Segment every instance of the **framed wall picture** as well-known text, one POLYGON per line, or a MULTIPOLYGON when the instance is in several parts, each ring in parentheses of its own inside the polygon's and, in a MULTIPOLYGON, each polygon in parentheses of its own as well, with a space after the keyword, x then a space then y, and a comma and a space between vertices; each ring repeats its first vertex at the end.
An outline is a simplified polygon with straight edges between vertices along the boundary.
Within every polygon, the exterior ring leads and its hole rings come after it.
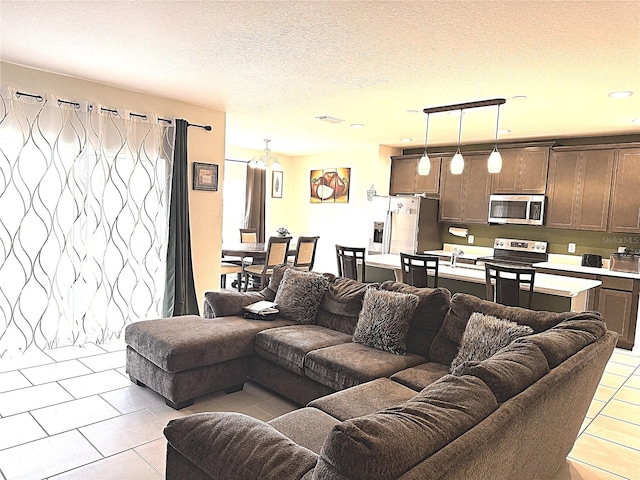
POLYGON ((193 190, 199 190, 218 191, 218 165, 212 164, 193 162, 193 190))
POLYGON ((283 194, 283 171, 272 171, 272 187, 271 198, 282 198, 283 194))
POLYGON ((349 199, 351 168, 332 168, 330 169, 316 169, 310 171, 310 203, 348 203, 349 199))

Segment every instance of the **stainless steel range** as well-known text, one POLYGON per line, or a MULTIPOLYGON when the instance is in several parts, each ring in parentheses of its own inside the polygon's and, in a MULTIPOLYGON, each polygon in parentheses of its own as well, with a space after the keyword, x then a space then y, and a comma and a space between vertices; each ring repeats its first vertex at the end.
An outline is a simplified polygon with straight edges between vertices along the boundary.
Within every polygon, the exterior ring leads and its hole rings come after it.
POLYGON ((493 256, 482 257, 478 258, 478 262, 489 262, 517 266, 530 266, 535 263, 548 261, 547 246, 547 242, 540 241, 497 238, 494 241, 494 252, 493 256))

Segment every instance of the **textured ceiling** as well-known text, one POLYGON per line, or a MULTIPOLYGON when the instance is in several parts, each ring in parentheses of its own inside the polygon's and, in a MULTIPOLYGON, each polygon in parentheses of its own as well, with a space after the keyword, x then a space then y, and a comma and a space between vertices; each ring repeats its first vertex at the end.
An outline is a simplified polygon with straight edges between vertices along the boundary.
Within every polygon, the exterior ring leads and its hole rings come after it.
MULTIPOLYGON (((559 136, 640 133, 640 123, 631 122, 640 115, 640 0, 628 1, 256 1, 0 1, 0 60, 211 107, 227 112, 227 145, 262 149, 264 138, 271 138, 273 152, 295 155, 340 149, 354 143, 401 145, 400 138, 413 138, 412 146, 424 144, 424 114, 409 114, 406 110, 499 97, 508 98, 501 112, 501 127, 512 131, 500 136, 501 141, 559 136), (634 96, 621 100, 610 99, 607 94, 616 90, 633 90, 634 96), (334 126, 313 119, 322 114, 346 120, 334 126), (527 95, 527 101, 510 100, 515 95, 527 95), (364 123, 366 128, 352 129, 351 123, 364 123)), ((463 118, 462 143, 493 140, 496 107, 468 111, 463 118)), ((457 140, 458 117, 442 114, 431 118, 429 139, 432 144, 452 144, 457 140)))

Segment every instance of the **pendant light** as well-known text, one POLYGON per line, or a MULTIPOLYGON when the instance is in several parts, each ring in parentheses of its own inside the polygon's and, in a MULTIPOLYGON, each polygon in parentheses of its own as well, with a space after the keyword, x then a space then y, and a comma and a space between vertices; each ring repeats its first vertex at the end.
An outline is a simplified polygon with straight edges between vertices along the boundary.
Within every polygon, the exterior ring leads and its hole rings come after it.
POLYGON ((463 109, 460 109, 459 129, 458 134, 458 139, 457 150, 452 159, 450 166, 450 170, 451 174, 456 175, 462 174, 464 167, 464 159, 460 151, 461 133, 462 122, 463 114, 463 109))
POLYGON ((425 140, 425 146, 424 153, 420 160, 418 164, 418 175, 425 176, 429 175, 431 167, 431 162, 428 156, 427 151, 427 145, 429 122, 429 113, 427 113, 426 121, 425 140))
POLYGON ((264 155, 255 156, 249 163, 251 167, 264 169, 266 170, 271 163, 271 169, 274 171, 282 171, 282 167, 278 160, 275 156, 271 155, 271 151, 269 147, 270 139, 264 139, 266 144, 265 151, 264 155))
POLYGON ((490 155, 488 159, 487 166, 489 173, 500 173, 502 166, 502 158, 500 153, 497 148, 498 136, 499 123, 500 113, 500 103, 497 106, 497 116, 495 136, 495 141, 494 148, 490 155))

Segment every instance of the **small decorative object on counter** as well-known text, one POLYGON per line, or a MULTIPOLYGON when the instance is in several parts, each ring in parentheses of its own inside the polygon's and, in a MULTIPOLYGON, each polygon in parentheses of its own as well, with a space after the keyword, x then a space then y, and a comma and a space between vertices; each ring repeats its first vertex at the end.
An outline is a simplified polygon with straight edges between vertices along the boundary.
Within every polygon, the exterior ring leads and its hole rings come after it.
POLYGON ((284 227, 281 227, 277 229, 276 232, 280 237, 285 237, 290 235, 290 233, 288 229, 284 227))

